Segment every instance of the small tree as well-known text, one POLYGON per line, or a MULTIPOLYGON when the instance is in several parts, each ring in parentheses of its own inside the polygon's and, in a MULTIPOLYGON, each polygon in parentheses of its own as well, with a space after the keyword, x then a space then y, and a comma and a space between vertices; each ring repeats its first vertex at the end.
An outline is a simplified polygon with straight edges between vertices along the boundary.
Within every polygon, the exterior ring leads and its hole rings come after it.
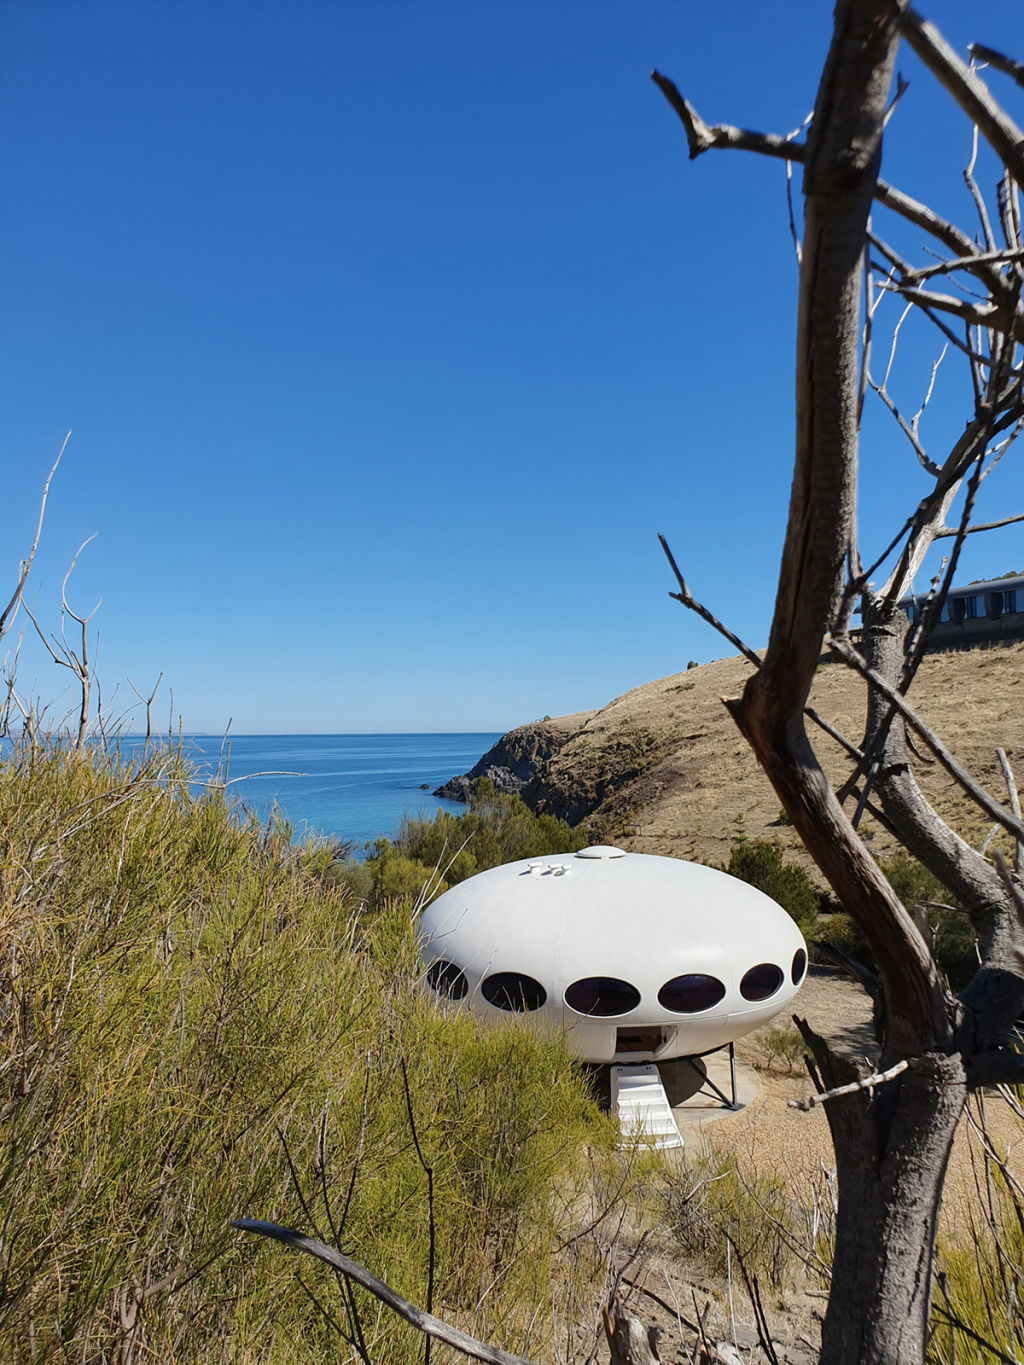
MULTIPOLYGON (((769 644, 761 659, 692 598, 673 560, 681 601, 712 622, 757 665, 740 698, 726 703, 770 779, 802 840, 869 944, 875 960, 884 1045, 878 1071, 835 1051, 802 1023, 821 1091, 855 1086, 826 1104, 836 1155, 839 1203, 832 1289, 824 1324, 821 1359, 831 1365, 906 1365, 924 1359, 936 1218, 953 1135, 971 1089, 1024 1077, 1011 1029, 1024 1004, 1022 825, 1011 778, 1011 810, 982 789, 916 715, 906 698, 968 534, 1022 518, 972 525, 974 494, 1024 422, 1021 188, 1024 183, 1024 134, 997 104, 984 82, 904 0, 837 0, 834 32, 805 142, 704 122, 667 77, 653 77, 685 125, 691 159, 713 148, 740 148, 803 164, 804 226, 800 255, 796 380, 796 455, 788 524, 769 644), (966 179, 981 222, 980 240, 877 177, 891 76, 901 35, 939 79, 1002 164, 994 210, 986 206, 969 165, 966 179), (947 452, 937 456, 923 446, 918 415, 907 421, 888 391, 891 362, 879 378, 869 355, 880 292, 895 293, 937 328, 968 370, 974 407, 947 452), (896 515, 893 540, 873 562, 862 562, 855 527, 858 433, 866 390, 873 388, 898 422, 932 484, 917 506, 896 515), (980 946, 981 966, 956 996, 947 989, 923 921, 905 907, 855 832, 862 810, 869 808, 966 908, 980 946), (851 776, 837 795, 827 782, 806 726, 811 683, 824 642, 869 683, 867 731, 858 743, 827 727, 851 757, 851 776), (1014 871, 972 848, 931 809, 915 781, 910 732, 1017 846, 1014 871), (878 234, 870 217, 875 203, 910 223, 942 248, 915 268, 878 234), (909 632, 901 603, 930 546, 946 537, 952 544, 920 622, 909 632), (932 286, 945 277, 968 281, 974 292, 958 295, 932 286), (859 602, 863 625, 862 650, 850 640, 850 617, 859 602)), ((1020 78, 1021 67, 986 48, 972 54, 1020 78)))

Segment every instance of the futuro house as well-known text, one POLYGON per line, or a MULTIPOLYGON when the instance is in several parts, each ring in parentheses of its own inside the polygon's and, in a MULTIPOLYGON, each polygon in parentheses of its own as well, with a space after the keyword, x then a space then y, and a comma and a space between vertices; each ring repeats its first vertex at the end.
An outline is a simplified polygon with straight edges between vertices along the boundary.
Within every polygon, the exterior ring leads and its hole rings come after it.
POLYGON ((574 853, 515 862, 480 873, 444 893, 427 907, 421 916, 419 949, 429 985, 437 995, 491 1019, 526 1014, 567 1030, 571 1050, 587 1062, 631 1065, 702 1054, 726 1044, 763 1024, 789 1004, 807 973, 805 941, 789 915, 764 893, 716 869, 667 857, 628 853, 613 847, 596 846, 574 853))

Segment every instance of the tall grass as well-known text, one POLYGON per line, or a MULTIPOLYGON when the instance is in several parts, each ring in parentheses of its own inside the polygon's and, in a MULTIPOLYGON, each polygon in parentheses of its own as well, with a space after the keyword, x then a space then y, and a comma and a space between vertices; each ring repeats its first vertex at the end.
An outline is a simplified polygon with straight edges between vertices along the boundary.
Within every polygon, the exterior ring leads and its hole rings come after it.
MULTIPOLYGON (((161 749, 130 760, 101 750, 80 754, 55 746, 15 750, 0 766, 0 1328, 4 1359, 31 1361, 328 1361, 346 1357, 337 1332, 354 1330, 338 1287, 289 1253, 230 1231, 234 1216, 264 1217, 331 1238, 410 1298, 425 1300, 430 1244, 426 1164, 433 1174, 436 1310, 516 1350, 546 1337, 554 1239, 565 1231, 568 1188, 590 1142, 606 1148, 609 1134, 559 1041, 521 1026, 488 1031, 463 1014, 441 1011, 419 991, 408 907, 391 903, 368 921, 330 878, 330 849, 292 846, 283 831, 241 819, 216 789, 191 797, 188 767, 177 752, 161 749)), ((399 1362, 420 1358, 421 1345, 409 1329, 362 1303, 359 1324, 369 1359, 399 1362)))
MULTIPOLYGON (((975 1199, 968 1209, 968 1230, 955 1239, 940 1237, 937 1249, 937 1286, 932 1305, 932 1331, 927 1358, 931 1365, 986 1365, 993 1361, 1018 1361, 1024 1358, 1024 1187, 1008 1162, 1008 1154, 987 1130, 985 1100, 976 1100, 968 1112, 972 1143, 971 1154, 975 1184, 975 1199)), ((1023 1096, 1019 1088, 1001 1093, 1019 1124, 1024 1125, 1023 1096)))

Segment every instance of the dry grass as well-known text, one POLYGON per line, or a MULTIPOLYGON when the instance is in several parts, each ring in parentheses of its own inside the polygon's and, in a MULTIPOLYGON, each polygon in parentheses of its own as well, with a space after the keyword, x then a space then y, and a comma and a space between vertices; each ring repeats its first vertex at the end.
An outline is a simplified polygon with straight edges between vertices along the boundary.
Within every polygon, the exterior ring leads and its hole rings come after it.
MULTIPOLYGON (((738 695, 751 669, 746 661, 736 656, 635 688, 598 711, 545 767, 542 776, 551 811, 558 814, 562 800, 601 795, 587 823, 592 835, 639 852, 659 853, 717 863, 726 862, 739 817, 746 838, 779 837, 795 859, 811 867, 791 828, 779 821, 779 801, 721 703, 721 698, 738 695)), ((1005 792, 994 749, 1003 747, 1020 775, 1024 770, 1024 707, 1020 691, 1024 670, 1024 644, 927 656, 909 698, 936 731, 947 738, 960 761, 994 793, 1005 792)), ((812 704, 854 742, 859 742, 864 726, 865 690, 859 678, 841 664, 829 664, 816 674, 812 704)), ((926 795, 953 827, 977 843, 988 828, 936 764, 917 770, 926 795)), ((833 783, 838 786, 848 773, 849 760, 833 741, 815 730, 814 741, 833 783)), ((867 818, 861 829, 878 854, 895 851, 888 834, 867 818)))

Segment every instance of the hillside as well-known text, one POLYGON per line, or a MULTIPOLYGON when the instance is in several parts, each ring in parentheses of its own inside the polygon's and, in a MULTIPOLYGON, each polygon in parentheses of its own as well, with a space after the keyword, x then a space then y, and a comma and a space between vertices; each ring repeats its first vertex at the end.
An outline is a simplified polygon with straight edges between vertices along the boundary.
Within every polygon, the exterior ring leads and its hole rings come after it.
MULTIPOLYGON (((614 842, 630 850, 722 862, 735 835, 777 837, 804 859, 794 832, 780 820, 779 802, 720 700, 738 695, 751 669, 742 657, 732 657, 642 685, 617 698, 597 712, 546 722, 569 737, 537 769, 521 793, 531 807, 585 825, 595 841, 614 842)), ((1024 786, 1024 643, 1007 646, 928 655, 913 686, 909 700, 968 768, 999 800, 1005 800, 1005 787, 994 750, 1003 747, 1024 786)), ((827 663, 819 669, 810 700, 819 713, 857 744, 862 736, 865 706, 864 683, 841 663, 827 663)), ((976 842, 988 831, 984 820, 936 764, 918 763, 916 772, 929 799, 959 831, 976 842)), ((815 746, 834 786, 846 779, 851 763, 839 745, 813 726, 815 746)), ((867 815, 861 832, 878 852, 892 847, 890 836, 867 815)), ((522 751, 532 727, 526 726, 504 738, 522 751)))

